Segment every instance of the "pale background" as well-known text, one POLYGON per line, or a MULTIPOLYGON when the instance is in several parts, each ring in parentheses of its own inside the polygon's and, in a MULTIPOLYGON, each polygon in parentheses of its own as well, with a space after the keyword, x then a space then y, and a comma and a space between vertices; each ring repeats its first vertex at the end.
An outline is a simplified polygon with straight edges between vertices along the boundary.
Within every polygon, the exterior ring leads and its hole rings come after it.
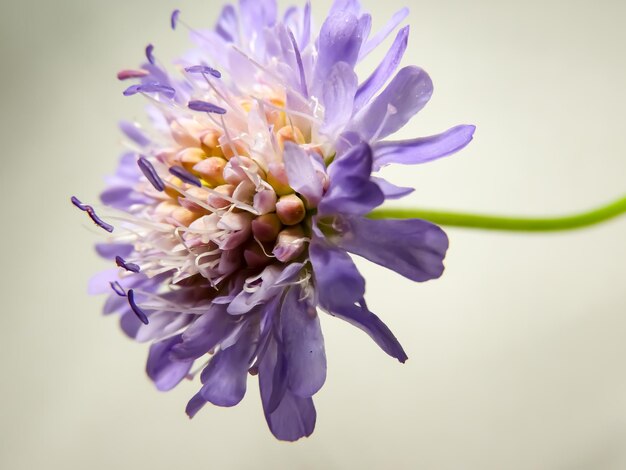
MULTIPOLYGON (((167 395, 156 391, 143 373, 146 348, 123 337, 115 320, 99 315, 102 299, 86 296, 87 277, 105 265, 90 249, 97 236, 68 200, 72 193, 92 202, 103 187, 102 176, 113 171, 120 146, 117 119, 142 115, 141 99, 123 99, 115 71, 139 64, 145 44, 152 41, 163 60, 185 49, 185 33, 169 31, 168 14, 180 6, 187 21, 197 26, 213 25, 221 2, 204 0, 156 1, 144 0, 2 0, 0 14, 0 107, 2 254, 0 337, 0 469, 321 469, 618 469, 626 469, 626 219, 571 234, 518 235, 449 230, 451 244, 444 278, 419 286, 380 268, 360 263, 368 280, 368 302, 398 335, 411 359, 403 366, 383 354, 365 334, 331 317, 322 317, 329 360, 328 382, 316 398, 318 421, 314 436, 291 445, 275 441, 263 420, 255 377, 242 404, 230 410, 207 406, 192 422, 183 414, 186 401, 199 385, 187 383, 167 395)), ((437 90, 429 106, 403 131, 403 136, 430 134, 461 122, 478 125, 475 142, 458 156, 423 166, 388 171, 396 182, 419 188, 407 203, 429 207, 541 215, 581 210, 622 195, 626 188, 626 2, 619 0, 575 1, 566 0, 425 0, 412 3, 410 47, 404 62, 422 65, 432 76, 437 90)), ((363 0, 378 26, 408 0, 363 0)), ((331 2, 314 0, 318 22, 331 2)))

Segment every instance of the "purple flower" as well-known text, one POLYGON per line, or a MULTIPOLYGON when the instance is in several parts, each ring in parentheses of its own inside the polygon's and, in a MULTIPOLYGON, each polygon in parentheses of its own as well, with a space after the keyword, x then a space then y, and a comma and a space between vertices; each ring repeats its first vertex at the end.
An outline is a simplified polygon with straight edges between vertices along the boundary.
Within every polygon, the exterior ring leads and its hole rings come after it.
MULTIPOLYGON (((401 9, 381 31, 371 34, 371 18, 355 0, 336 0, 318 35, 313 36, 310 7, 292 8, 279 18, 275 0, 241 0, 239 7, 225 6, 213 31, 190 31, 197 46, 177 62, 185 72, 173 76, 152 58, 152 47, 140 73, 122 73, 124 79, 138 80, 124 94, 144 94, 151 102, 149 127, 126 122, 121 125, 130 145, 101 200, 117 213, 115 238, 97 247, 99 253, 119 266, 96 276, 90 283, 90 293, 109 293, 104 309, 106 314, 118 313, 124 333, 141 342, 151 342, 146 372, 160 390, 168 390, 199 372, 202 386, 186 407, 191 418, 207 403, 222 406, 236 406, 246 393, 249 375, 257 375, 265 417, 274 436, 291 442, 314 432, 316 413, 312 399, 326 379, 326 358, 319 318, 319 310, 349 322, 364 331, 388 354, 403 363, 408 357, 392 332, 365 302, 365 282, 349 255, 356 254, 420 283, 441 276, 448 240, 441 228, 423 220, 371 220, 366 215, 386 201, 411 193, 411 188, 400 188, 371 173, 388 164, 418 164, 452 154, 471 142, 474 126, 458 126, 436 136, 403 141, 384 140, 405 125, 430 99, 433 83, 420 67, 398 68, 407 45, 409 26, 399 30, 385 58, 369 77, 356 77, 355 66, 397 28, 408 12, 401 9)), ((171 19, 174 28, 180 12, 175 11, 171 19)))

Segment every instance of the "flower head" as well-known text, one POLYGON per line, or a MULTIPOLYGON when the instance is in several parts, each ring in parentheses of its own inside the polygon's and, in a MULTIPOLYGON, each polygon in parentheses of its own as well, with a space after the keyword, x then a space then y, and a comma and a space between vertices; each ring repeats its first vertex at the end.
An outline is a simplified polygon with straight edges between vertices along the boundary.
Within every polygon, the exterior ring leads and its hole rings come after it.
MULTIPOLYGON (((160 390, 168 390, 200 371, 201 387, 186 407, 191 418, 207 403, 223 406, 235 406, 246 393, 248 374, 258 375, 264 413, 272 433, 281 440, 295 440, 312 433, 317 415, 311 397, 322 387, 326 376, 326 357, 318 312, 322 311, 353 324, 368 334, 386 353, 402 362, 408 358, 395 336, 365 304, 365 282, 348 253, 356 254, 418 282, 440 277, 448 241, 443 230, 424 220, 372 220, 365 216, 387 199, 396 199, 411 192, 371 174, 387 164, 418 164, 451 154, 465 146, 472 138, 474 126, 459 126, 435 136, 405 141, 385 141, 423 107, 432 95, 432 81, 422 69, 411 66, 397 70, 407 44, 409 27, 401 28, 382 62, 368 78, 358 79, 354 67, 396 29, 408 12, 401 9, 381 31, 371 35, 371 18, 355 0, 336 0, 317 37, 313 35, 310 6, 290 8, 279 18, 275 0, 240 0, 239 7, 225 6, 214 30, 189 30, 196 47, 176 62, 176 72, 167 71, 152 44, 146 50, 147 61, 140 68, 123 70, 117 78, 136 81, 123 92, 126 96, 143 95, 149 102, 149 129, 127 121, 120 124, 130 146, 100 200, 113 211, 115 227, 111 241, 97 245, 97 252, 117 265, 91 280, 91 293, 110 293, 103 310, 120 315, 123 331, 138 341, 151 343, 147 366, 148 375, 160 390)), ((75 200, 75 204, 108 232, 114 228, 97 216, 92 207, 75 200)), ((177 10, 171 16, 171 28, 186 27, 184 15, 177 10)))

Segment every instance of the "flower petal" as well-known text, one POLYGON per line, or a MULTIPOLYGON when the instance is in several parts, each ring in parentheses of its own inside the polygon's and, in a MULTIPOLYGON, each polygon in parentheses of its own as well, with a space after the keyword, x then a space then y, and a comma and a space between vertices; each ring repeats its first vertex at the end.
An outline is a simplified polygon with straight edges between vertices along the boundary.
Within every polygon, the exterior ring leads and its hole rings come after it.
POLYGON ((356 16, 348 12, 340 11, 333 15, 328 17, 322 26, 318 40, 318 57, 315 68, 312 93, 316 96, 320 96, 320 92, 334 65, 339 62, 345 62, 352 68, 356 63, 363 39, 362 35, 363 33, 362 26, 359 22, 356 16))
POLYGON ((285 391, 275 409, 270 409, 270 401, 273 394, 274 382, 274 374, 277 363, 277 355, 278 347, 276 342, 272 340, 268 346, 267 350, 259 366, 259 385, 264 412, 269 428, 277 439, 288 441, 295 441, 303 437, 311 435, 314 429, 316 420, 316 412, 311 398, 298 397, 289 390, 285 391))
POLYGON ((415 189, 410 187, 400 187, 393 184, 380 177, 372 177, 372 181, 373 181, 378 185, 380 189, 383 193, 386 200, 392 200, 401 198, 415 191, 415 189))
POLYGON ((184 359, 197 358, 205 354, 219 344, 232 333, 236 326, 236 319, 226 313, 227 305, 213 303, 207 312, 198 316, 194 322, 186 329, 182 335, 182 341, 174 347, 172 352, 173 356, 179 359, 184 359))
POLYGON ((302 397, 312 397, 323 385, 326 378, 326 357, 324 349, 324 341, 315 307, 305 300, 300 300, 301 294, 301 288, 293 287, 288 290, 283 303, 281 312, 282 332, 282 338, 287 366, 287 379, 289 389, 296 395, 302 397))
POLYGON ((386 39, 409 14, 409 8, 403 8, 392 16, 392 18, 381 30, 364 44, 359 55, 359 61, 368 55, 386 39))
POLYGON ((387 326, 374 314, 364 306, 363 297, 365 290, 365 282, 348 254, 344 251, 327 243, 316 237, 311 243, 310 252, 310 258, 313 268, 320 305, 332 315, 342 319, 363 330, 388 354, 403 363, 407 357, 402 347, 387 326))
POLYGON ((444 269, 443 262, 448 246, 448 238, 443 230, 430 222, 418 219, 396 220, 392 219, 382 220, 374 220, 358 217, 343 220, 349 228, 345 228, 344 236, 338 237, 335 241, 338 246, 350 252, 361 256, 373 262, 388 268, 414 281, 421 282, 437 278, 442 274, 444 269))
POLYGON ((295 191, 303 195, 306 199, 310 207, 316 207, 321 198, 323 190, 321 181, 313 165, 311 157, 299 146, 291 142, 285 141, 284 162, 289 184, 295 191))
POLYGON ((374 172, 386 165, 394 163, 403 164, 419 164, 428 162, 443 157, 450 155, 460 150, 470 143, 473 138, 475 126, 471 125, 460 125, 452 128, 443 133, 437 135, 402 141, 388 142, 379 142, 373 145, 374 163, 374 172))
POLYGON ((378 186, 370 180, 372 157, 371 148, 366 144, 358 144, 347 153, 338 157, 329 167, 330 186, 320 203, 318 209, 320 215, 341 214, 339 213, 365 215, 384 201, 384 197, 378 186))
POLYGON ((352 115, 354 105, 355 95, 357 91, 358 81, 357 77, 352 67, 348 64, 344 62, 339 62, 333 66, 329 75, 323 85, 322 92, 322 102, 325 108, 325 124, 319 131, 325 134, 331 136, 344 127, 352 115))
POLYGON ((381 139, 395 132, 401 128, 419 111, 426 105, 432 94, 433 88, 431 79, 426 72, 414 65, 401 69, 381 94, 376 97, 371 103, 363 108, 354 118, 348 130, 356 131, 364 141, 368 141, 381 139))
POLYGON ((180 361, 174 360, 170 357, 170 353, 173 347, 181 342, 181 335, 177 335, 152 344, 150 349, 146 367, 146 371, 148 375, 153 381, 158 389, 162 391, 167 391, 172 389, 182 380, 186 377, 194 361, 190 360, 180 361))
POLYGON ((245 395, 247 384, 247 378, 250 358, 255 344, 251 328, 249 328, 236 343, 230 347, 219 352, 212 358, 207 366, 203 371, 201 377, 204 384, 199 394, 206 400, 218 406, 230 407, 239 403, 245 395))
POLYGON ((365 281, 358 271, 349 255, 343 250, 333 246, 318 237, 314 237, 310 246, 309 255, 315 275, 315 283, 321 306, 332 311, 341 306, 352 305, 364 296, 365 290, 365 281))
POLYGON ((352 305, 350 306, 342 306, 338 309, 329 313, 332 315, 342 319, 366 332, 376 343, 380 348, 392 357, 396 358, 399 362, 404 363, 408 357, 400 344, 389 328, 373 313, 364 306, 360 305, 352 305))
POLYGON ((389 79, 396 70, 400 63, 408 44, 409 26, 407 26, 398 32, 393 44, 381 63, 367 80, 363 84, 359 86, 354 103, 355 110, 361 109, 380 89, 389 79))

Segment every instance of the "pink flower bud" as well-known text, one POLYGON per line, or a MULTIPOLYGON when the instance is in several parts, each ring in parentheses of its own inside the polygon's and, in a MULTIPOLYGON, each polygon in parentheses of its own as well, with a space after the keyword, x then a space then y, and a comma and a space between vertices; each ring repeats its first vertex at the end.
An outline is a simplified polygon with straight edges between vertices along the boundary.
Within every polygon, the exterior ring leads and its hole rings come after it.
POLYGON ((270 242, 275 240, 282 227, 282 224, 275 213, 268 213, 260 216, 253 220, 251 225, 253 234, 256 239, 262 242, 270 242))
MULTIPOLYGON (((228 200, 220 197, 214 193, 210 193, 208 198, 208 202, 210 206, 219 209, 227 207, 232 203, 228 200)), ((218 186, 213 190, 226 196, 231 197, 235 189, 234 185, 227 184, 222 185, 218 186)))
POLYGON ((282 196, 276 204, 276 213, 281 222, 286 225, 295 225, 301 222, 304 218, 306 214, 304 203, 299 197, 294 194, 289 194, 291 195, 282 196))
POLYGON ((274 248, 273 253, 279 261, 284 262, 290 261, 298 257, 303 251, 307 240, 304 236, 304 232, 300 226, 287 227, 279 233, 277 238, 277 242, 274 248))
POLYGON ((202 177, 203 180, 212 186, 216 186, 223 185, 225 182, 223 175, 224 169, 227 163, 225 159, 218 157, 210 157, 196 163, 193 167, 193 171, 202 177))
POLYGON ((263 188, 254 195, 253 204, 254 209, 260 214, 266 214, 275 211, 277 199, 277 196, 273 189, 263 188))

